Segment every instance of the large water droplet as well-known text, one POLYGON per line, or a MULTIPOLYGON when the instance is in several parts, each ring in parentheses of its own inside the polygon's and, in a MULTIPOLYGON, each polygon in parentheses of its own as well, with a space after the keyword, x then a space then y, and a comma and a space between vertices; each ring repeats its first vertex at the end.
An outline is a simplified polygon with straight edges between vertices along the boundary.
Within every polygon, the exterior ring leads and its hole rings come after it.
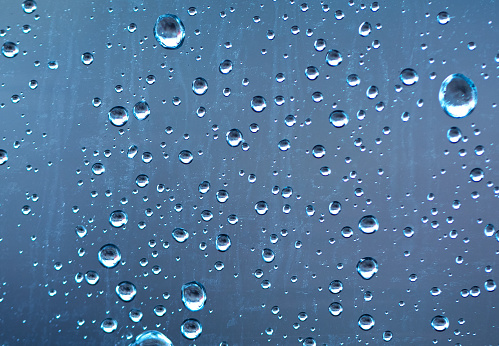
POLYGON ((344 111, 340 110, 334 110, 330 115, 329 120, 331 124, 335 127, 339 128, 343 127, 348 124, 349 120, 348 116, 344 111))
POLYGON ((109 221, 112 226, 117 228, 126 225, 128 221, 128 217, 126 213, 125 212, 120 210, 115 210, 117 211, 114 211, 110 214, 109 221))
POLYGON ((165 335, 160 332, 156 331, 145 331, 136 337, 135 342, 131 346, 173 346, 173 344, 165 335))
POLYGON ((365 314, 359 317, 358 324, 360 328, 366 331, 372 329, 375 324, 374 318, 370 315, 369 314, 365 314))
POLYGON ((189 234, 185 229, 181 228, 175 228, 172 233, 172 236, 177 242, 182 243, 186 241, 189 238, 189 234))
POLYGON ((202 332, 202 326, 200 322, 198 320, 194 319, 187 319, 182 323, 181 328, 181 332, 184 337, 188 339, 196 339, 202 332))
POLYGON ((470 178, 473 182, 477 182, 481 181, 484 177, 484 173, 482 169, 478 168, 475 168, 471 170, 470 174, 470 178))
POLYGON ((192 83, 192 88, 193 92, 197 95, 202 95, 206 93, 208 89, 208 85, 207 81, 203 78, 201 77, 197 77, 192 83))
POLYGON ((126 302, 132 301, 137 292, 135 285, 132 283, 127 281, 123 281, 117 285, 115 291, 119 298, 126 302))
POLYGON ((145 120, 150 114, 150 108, 147 102, 145 101, 139 101, 134 105, 133 109, 133 113, 135 117, 139 120, 145 120))
POLYGON ((368 36, 371 32, 371 24, 368 22, 364 22, 359 26, 359 30, 358 31, 360 35, 364 37, 368 36))
POLYGON ((337 201, 334 201, 330 203, 328 209, 330 214, 332 215, 336 215, 340 213, 341 209, 341 203, 337 201))
POLYGON ((240 144, 242 143, 243 139, 242 133, 237 129, 231 129, 231 130, 227 132, 226 137, 227 143, 232 147, 236 147, 240 144))
POLYGON ((431 325, 433 328, 435 330, 440 332, 446 330, 449 326, 449 321, 447 317, 439 315, 436 316, 431 319, 431 325))
POLYGON ((103 246, 102 246, 98 253, 98 259, 101 264, 105 267, 108 268, 112 268, 116 266, 117 266, 121 259, 121 255, 120 251, 116 245, 112 244, 107 244, 103 246))
POLYGON ((262 256, 263 260, 267 263, 269 263, 273 261, 275 257, 273 250, 266 248, 262 250, 262 256))
POLYGON ((216 249, 221 252, 227 251, 230 247, 231 245, 231 241, 229 236, 225 234, 221 234, 217 236, 216 241, 216 249))
POLYGON ((360 260, 357 265, 357 271, 361 277, 367 280, 371 279, 377 272, 378 270, 378 265, 375 259, 370 257, 365 257, 360 260))
POLYGON ((166 14, 158 17, 155 24, 154 29, 154 35, 159 44, 165 48, 170 49, 176 49, 180 47, 183 43, 185 36, 185 28, 183 24, 180 19, 176 16, 172 14, 166 14))
POLYGON ((419 77, 417 73, 414 69, 410 68, 405 68, 407 69, 402 70, 399 77, 403 84, 408 85, 412 85, 419 81, 419 77))
POLYGON ((222 74, 227 74, 231 72, 233 67, 232 63, 233 62, 229 60, 225 60, 220 63, 219 69, 222 74))
POLYGON ((264 201, 260 201, 255 204, 255 210, 259 215, 263 215, 267 213, 268 209, 268 204, 264 201))
POLYGON ((343 289, 343 285, 341 281, 337 280, 333 280, 329 285, 329 291, 334 294, 336 294, 340 293, 343 289))
POLYGON ((110 333, 114 332, 117 328, 118 326, 118 322, 115 320, 111 318, 107 318, 103 320, 101 324, 101 329, 106 333, 110 333))
POLYGON ((256 112, 262 112, 266 107, 266 101, 264 97, 260 96, 254 96, 251 102, 251 108, 256 112))
POLYGON ((0 165, 1 165, 5 164, 8 160, 8 155, 7 151, 3 150, 5 149, 0 149, 0 165))
POLYGON ((108 114, 108 117, 111 123, 115 126, 119 127, 125 125, 129 119, 128 111, 124 107, 120 106, 116 106, 111 109, 108 114))
POLYGON ((474 109, 477 103, 477 90, 473 82, 467 77, 461 74, 452 74, 443 81, 439 93, 439 98, 440 104, 444 111, 450 116, 454 118, 463 118, 470 114, 474 109))
POLYGON ((310 80, 315 80, 319 75, 319 69, 314 66, 310 66, 306 68, 305 73, 306 77, 310 80))
POLYGON ((37 5, 36 1, 32 0, 25 0, 22 4, 22 8, 24 12, 29 14, 33 12, 37 9, 37 5))
POLYGON ((337 66, 343 61, 342 56, 340 52, 336 50, 329 50, 326 55, 326 58, 325 58, 328 65, 333 66, 337 66))
POLYGON ((198 311, 203 308, 207 298, 206 295, 206 291, 203 285, 198 282, 194 281, 185 284, 182 286, 181 291, 182 302, 184 303, 185 307, 191 311, 198 311))
POLYGON ((2 47, 2 53, 5 57, 10 58, 12 58, 16 56, 19 52, 19 50, 16 44, 12 42, 5 42, 2 47))
POLYGON ((188 164, 192 162, 193 158, 193 156, 191 152, 187 150, 183 150, 179 153, 179 157, 178 155, 180 162, 182 162, 184 164, 188 164))
POLYGON ((358 225, 359 229, 364 233, 369 234, 376 232, 379 228, 379 224, 377 218, 371 215, 368 215, 361 218, 358 225))
POLYGON ((98 163, 93 164, 91 169, 94 174, 96 175, 100 175, 104 173, 105 173, 105 167, 102 163, 98 162, 98 163))
POLYGON ((449 15, 446 11, 441 11, 443 12, 438 13, 437 18, 438 23, 442 24, 443 25, 447 24, 450 20, 450 16, 449 15))

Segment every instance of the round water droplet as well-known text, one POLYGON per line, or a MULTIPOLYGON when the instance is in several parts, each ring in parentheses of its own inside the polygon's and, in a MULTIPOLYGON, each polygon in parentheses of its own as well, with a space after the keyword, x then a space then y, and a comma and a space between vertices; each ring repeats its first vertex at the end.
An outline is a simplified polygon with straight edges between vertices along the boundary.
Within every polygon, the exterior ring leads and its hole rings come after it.
POLYGON ((181 293, 182 301, 187 309, 191 311, 198 311, 203 308, 207 298, 206 295, 206 291, 203 285, 198 282, 194 281, 183 285, 181 289, 181 293))
POLYGON ((344 111, 340 110, 334 110, 330 115, 329 120, 332 125, 337 128, 339 128, 343 127, 348 124, 349 120, 348 116, 344 111))
POLYGON ((436 316, 431 319, 431 326, 432 326, 434 330, 441 332, 445 330, 449 327, 449 321, 447 317, 439 315, 436 316))
POLYGON ((495 290, 497 286, 494 280, 490 279, 489 279, 485 281, 484 286, 486 290, 486 291, 491 292, 495 290))
POLYGON ((484 229, 484 232, 485 236, 490 237, 494 235, 496 230, 493 224, 487 224, 484 229))
POLYGON ((377 87, 373 85, 369 87, 366 92, 366 96, 370 99, 373 99, 377 97, 379 92, 377 87))
POLYGON ((102 246, 98 253, 98 259, 101 264, 105 267, 108 268, 112 268, 116 266, 117 266, 121 259, 121 255, 120 251, 116 245, 112 244, 107 244, 103 246, 102 246))
POLYGON ((231 244, 231 241, 229 236, 225 234, 221 234, 217 236, 216 241, 216 249, 221 252, 225 252, 226 251, 230 248, 231 244))
POLYGON ((341 203, 337 201, 334 201, 329 204, 329 213, 332 215, 336 215, 340 213, 341 209, 341 203))
POLYGON ((197 77, 192 83, 192 88, 193 92, 197 95, 202 95, 206 93, 208 89, 208 85, 207 81, 203 78, 201 77, 197 77))
POLYGON ((341 281, 337 280, 333 280, 329 285, 329 291, 334 294, 336 294, 340 293, 343 289, 343 285, 341 281))
POLYGON ((463 118, 470 114, 476 106, 477 102, 477 90, 473 82, 467 77, 461 74, 452 74, 443 81, 439 93, 439 102, 444 111, 450 116, 454 118, 463 118))
POLYGON ((210 183, 207 181, 203 181, 198 187, 198 191, 203 194, 207 193, 210 189, 210 183))
POLYGON ((366 331, 369 330, 374 327, 375 323, 375 322, 372 316, 367 314, 361 315, 358 321, 358 324, 361 329, 366 331))
POLYGON ((412 85, 419 81, 419 77, 417 73, 414 69, 409 68, 405 68, 407 69, 402 70, 399 77, 403 84, 408 85, 412 85))
POLYGON ((364 233, 369 234, 376 232, 379 228, 379 224, 377 218, 371 215, 369 215, 361 218, 358 225, 360 231, 364 233))
POLYGON ((306 68, 305 73, 306 77, 310 80, 315 80, 319 75, 319 70, 314 66, 310 66, 306 68))
POLYGON ((33 12, 37 9, 37 5, 36 1, 32 0, 25 0, 22 4, 22 8, 24 12, 29 14, 33 12))
POLYGON ((86 272, 85 277, 86 282, 91 285, 96 285, 98 282, 100 278, 97 272, 91 270, 86 272))
POLYGON ((159 44, 165 48, 170 49, 176 49, 182 46, 185 36, 185 29, 183 24, 180 19, 176 16, 172 14, 166 14, 158 17, 155 24, 154 29, 154 35, 159 44))
POLYGON ((180 162, 182 162, 184 164, 188 164, 192 162, 193 158, 193 156, 191 152, 187 150, 183 150, 179 153, 179 157, 178 155, 180 162))
POLYGON ((448 13, 444 11, 443 11, 439 13, 438 12, 437 19, 438 23, 442 24, 443 25, 447 24, 450 20, 450 17, 448 13))
POLYGON ((412 237, 414 234, 414 230, 410 227, 405 227, 403 231, 404 236, 408 238, 412 237))
POLYGON ((150 108, 147 102, 145 101, 139 101, 134 105, 133 109, 133 113, 135 117, 139 120, 145 120, 150 114, 150 108))
POLYGON ((92 63, 94 59, 93 55, 89 52, 85 52, 87 53, 83 53, 81 57, 81 60, 84 65, 88 65, 92 64, 92 63))
POLYGON ((172 233, 172 236, 177 242, 182 243, 186 241, 189 238, 189 234, 185 229, 181 228, 175 228, 172 233))
POLYGON ((151 331, 146 331, 137 336, 132 346, 173 346, 173 343, 165 335, 157 331, 153 331, 149 330, 151 331))
POLYGON ((462 138, 462 134, 460 129, 457 127, 451 127, 447 132, 447 136, 448 140, 452 143, 457 143, 462 138))
MULTIPOLYGON (((142 319, 143 315, 142 311, 141 311, 137 309, 131 309, 129 313, 129 318, 130 318, 132 322, 138 323, 142 319)), ((140 344, 143 345, 145 344, 140 344)), ((134 343, 133 345, 135 345, 134 343)))
POLYGON ((231 129, 231 130, 227 132, 226 137, 227 143, 232 147, 236 147, 240 144, 242 143, 243 139, 242 133, 237 129, 231 129))
POLYGON ((96 164, 92 165, 92 172, 96 175, 100 175, 104 173, 105 172, 105 168, 103 164, 101 163, 94 163, 96 164))
POLYGON ((321 145, 317 145, 312 149, 312 153, 315 158, 322 158, 326 153, 326 152, 325 148, 321 145))
POLYGON ((338 66, 342 61, 342 55, 339 51, 335 50, 329 50, 326 55, 326 58, 325 58, 328 65, 333 66, 338 66))
POLYGON ((357 264, 357 271, 361 277, 367 280, 371 279, 377 272, 378 270, 378 265, 375 259, 370 257, 365 257, 360 260, 357 264))
POLYGON ((393 333, 390 331, 385 331, 384 333, 383 331, 383 335, 382 337, 384 341, 389 342, 393 337, 393 333))
POLYGON ((478 168, 473 168, 470 173, 470 177, 472 181, 477 182, 481 181, 484 177, 484 173, 482 169, 478 168))
POLYGON ((361 80, 357 74, 350 74, 347 78, 346 80, 348 85, 352 87, 358 86, 359 85, 361 80))
POLYGON ((334 316, 338 316, 342 313, 343 309, 342 305, 338 302, 334 302, 329 305, 329 312, 334 316))
POLYGON ((359 26, 359 30, 358 31, 360 35, 364 37, 368 36, 371 32, 371 24, 368 22, 364 22, 359 26))
POLYGON ((251 102, 251 108, 256 112, 262 112, 266 107, 266 101, 264 97, 260 96, 254 96, 251 102))
POLYGON ((255 212, 256 210, 257 214, 262 215, 266 214, 268 210, 268 204, 264 201, 260 201, 255 204, 255 212))
POLYGON ((127 281, 123 281, 117 285, 115 291, 119 298, 124 301, 127 302, 132 301, 135 296, 137 292, 135 285, 132 283, 127 281))
POLYGON ((231 60, 225 60, 220 63, 219 70, 222 74, 227 74, 231 72, 233 67, 232 62, 231 60))
POLYGON ((16 56, 19 52, 19 50, 16 44, 12 42, 5 42, 2 47, 2 53, 5 57, 10 58, 12 58, 16 56))
POLYGON ((187 319, 182 323, 181 328, 181 332, 184 337, 188 339, 196 339, 202 332, 202 326, 200 322, 198 320, 194 319, 187 319))
POLYGON ((118 326, 118 322, 115 320, 111 318, 107 318, 103 320, 101 324, 101 329, 106 333, 110 333, 114 332, 117 328, 118 326))
POLYGON ((109 221, 112 226, 117 228, 126 225, 128 221, 128 217, 126 213, 125 212, 120 210, 115 210, 117 211, 114 211, 110 214, 109 221))
POLYGON ((228 200, 229 196, 228 192, 225 190, 218 190, 216 194, 217 201, 220 203, 224 203, 228 200))
POLYGON ((136 184, 137 186, 142 188, 147 186, 149 183, 149 177, 147 175, 141 174, 142 175, 138 175, 136 179, 136 184))
POLYGON ((8 155, 7 151, 6 151, 2 149, 0 149, 0 165, 1 165, 5 164, 8 160, 8 155))
POLYGON ((282 140, 278 142, 278 148, 282 151, 286 151, 290 149, 290 144, 289 140, 285 139, 282 140))
POLYGON ((124 107, 120 106, 116 106, 111 109, 108 114, 108 117, 111 123, 115 126, 119 127, 125 125, 129 119, 128 111, 124 107))
POLYGON ((273 261, 275 257, 275 255, 273 251, 270 249, 266 248, 262 250, 262 257, 265 262, 269 263, 273 261))
POLYGON ((82 225, 77 225, 75 229, 77 235, 81 238, 83 238, 87 233, 87 229, 82 225))

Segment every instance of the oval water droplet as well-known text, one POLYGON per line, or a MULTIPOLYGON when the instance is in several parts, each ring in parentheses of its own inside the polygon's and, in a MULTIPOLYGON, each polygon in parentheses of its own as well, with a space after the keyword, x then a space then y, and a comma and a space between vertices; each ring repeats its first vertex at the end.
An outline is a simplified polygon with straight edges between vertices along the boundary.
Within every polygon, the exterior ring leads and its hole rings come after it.
POLYGON ((22 4, 22 8, 24 12, 29 14, 33 12, 37 9, 37 4, 35 0, 25 0, 22 4))
POLYGON ((165 48, 170 49, 176 49, 181 47, 183 43, 185 36, 185 28, 182 22, 176 15, 170 14, 166 14, 158 17, 155 24, 154 29, 154 35, 159 44, 165 48))
POLYGON ((103 246, 102 246, 98 253, 98 259, 101 264, 105 267, 108 268, 112 268, 116 266, 117 266, 121 259, 121 253, 117 246, 113 244, 107 244, 103 246))
POLYGON ((461 140, 462 136, 461 130, 457 127, 451 127, 447 132, 447 136, 448 140, 452 143, 456 143, 460 141, 458 140, 461 140))
POLYGON ((182 243, 186 241, 189 238, 189 234, 185 229, 181 228, 175 228, 172 233, 172 236, 177 242, 182 243))
POLYGON ((361 277, 367 280, 371 279, 377 272, 378 270, 378 265, 375 259, 370 257, 365 257, 360 260, 357 264, 357 271, 361 277))
POLYGON ((226 251, 230 248, 231 244, 231 241, 229 236, 225 234, 221 234, 217 236, 216 241, 216 249, 221 252, 225 252, 226 251))
POLYGON ((240 144, 242 143, 243 139, 242 133, 237 129, 232 129, 226 133, 226 140, 228 144, 232 147, 236 147, 240 144))
POLYGON ((266 248, 262 250, 262 256, 263 260, 267 263, 269 263, 273 261, 275 257, 273 250, 266 248))
POLYGON ((208 85, 207 81, 203 78, 201 77, 197 77, 192 83, 192 88, 193 92, 197 95, 202 95, 206 93, 208 89, 208 85))
POLYGON ((150 114, 150 108, 147 102, 145 101, 139 101, 134 105, 133 109, 133 113, 137 120, 145 120, 150 114))
POLYGON ((115 320, 111 318, 107 318, 103 320, 101 324, 101 329, 106 333, 110 333, 114 332, 117 328, 118 326, 118 322, 115 320))
POLYGON ((432 326, 434 330, 441 332, 445 330, 449 327, 449 321, 447 317, 439 315, 436 316, 431 319, 431 326, 432 326))
POLYGON ((454 118, 462 118, 467 116, 475 109, 477 102, 477 89, 473 82, 467 77, 461 74, 452 74, 443 81, 439 93, 439 101, 442 108, 448 115, 454 118))
POLYGON ((125 125, 129 119, 128 111, 124 107, 120 106, 116 106, 111 109, 108 114, 108 117, 111 123, 115 126, 120 127, 125 125))
POLYGON ((202 332, 202 326, 200 322, 198 320, 194 319, 187 319, 182 323, 181 328, 181 332, 184 337, 188 339, 196 339, 202 332))
POLYGON ((359 26, 359 30, 358 31, 360 35, 364 37, 368 36, 371 32, 371 24, 368 22, 364 22, 359 26))
POLYGON ((364 233, 369 234, 376 232, 379 228, 379 224, 377 218, 371 215, 368 215, 361 218, 358 225, 360 231, 364 233))
POLYGON ((447 24, 450 20, 450 16, 449 15, 446 11, 441 11, 443 12, 438 13, 437 18, 438 23, 442 24, 443 25, 447 24))
POLYGON ((232 62, 231 60, 225 60, 220 63, 219 70, 222 74, 227 74, 231 72, 233 67, 232 62))
POLYGON ((110 224, 114 227, 118 228, 123 226, 127 224, 128 220, 128 216, 125 212, 120 210, 116 210, 111 213, 109 219, 110 224))
POLYGON ((185 307, 191 311, 198 311, 203 308, 207 298, 205 289, 203 285, 198 282, 194 281, 185 284, 182 286, 181 291, 182 302, 184 303, 185 307))
POLYGON ((133 300, 137 292, 136 288, 134 284, 128 281, 123 281, 118 284, 115 289, 116 293, 120 299, 126 302, 133 300))
POLYGON ((337 128, 340 128, 345 126, 348 124, 349 120, 348 116, 344 111, 340 110, 334 110, 330 115, 329 120, 332 125, 337 128))
POLYGON ((19 50, 16 44, 12 42, 5 42, 2 47, 2 53, 5 57, 10 58, 12 58, 16 56, 19 52, 19 50))

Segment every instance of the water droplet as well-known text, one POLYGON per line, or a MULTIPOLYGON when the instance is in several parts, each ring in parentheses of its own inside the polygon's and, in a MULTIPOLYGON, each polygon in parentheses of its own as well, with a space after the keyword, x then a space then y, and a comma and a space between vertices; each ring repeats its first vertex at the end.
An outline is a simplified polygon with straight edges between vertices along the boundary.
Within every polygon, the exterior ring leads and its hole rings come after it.
POLYGON ((266 214, 268 210, 268 204, 264 201, 260 201, 255 204, 255 212, 256 210, 257 214, 262 215, 266 214))
POLYGON ((198 191, 203 194, 207 193, 210 189, 210 183, 207 181, 203 181, 198 187, 198 191))
POLYGON ((484 229, 484 232, 485 236, 490 237, 494 235, 495 233, 495 228, 493 224, 487 224, 484 229))
POLYGON ((449 326, 449 321, 447 317, 439 315, 436 316, 431 319, 431 325, 433 328, 435 330, 440 332, 446 330, 449 326))
POLYGON ((371 279, 377 272, 378 270, 378 265, 375 259, 370 257, 365 257, 360 260, 357 264, 357 271, 361 277, 367 280, 371 279))
POLYGON ((334 316, 338 316, 342 313, 343 309, 342 305, 338 302, 334 302, 329 305, 329 312, 334 316))
POLYGON ((275 257, 273 250, 266 248, 262 250, 262 256, 263 260, 267 263, 269 263, 273 261, 275 257))
POLYGON ((477 182, 481 181, 484 177, 484 173, 482 169, 478 168, 475 168, 471 170, 470 174, 470 178, 472 181, 477 182))
POLYGON ((359 229, 364 233, 369 234, 376 232, 379 228, 379 224, 377 218, 371 215, 369 215, 361 218, 358 225, 359 229))
POLYGON ((105 168, 103 164, 99 162, 100 163, 94 163, 96 164, 92 165, 92 172, 96 175, 100 175, 104 173, 105 172, 105 168))
POLYGON ((150 108, 147 102, 145 101, 139 101, 134 105, 133 109, 133 113, 137 120, 145 120, 150 114, 150 108))
POLYGON ((107 244, 103 246, 102 246, 98 253, 98 259, 101 264, 105 267, 108 268, 112 268, 116 266, 117 266, 121 259, 121 255, 120 251, 115 244, 107 244))
POLYGON ((193 158, 193 156, 191 152, 187 150, 183 150, 179 153, 179 157, 178 155, 180 162, 182 162, 184 164, 188 164, 192 162, 193 158))
POLYGON ((5 164, 8 160, 8 155, 7 151, 3 150, 5 149, 0 149, 0 165, 1 165, 5 164))
POLYGON ((340 110, 334 110, 330 115, 329 120, 332 125, 337 128, 339 128, 343 127, 348 124, 349 120, 348 116, 344 111, 340 110))
POLYGON ((151 331, 146 331, 137 336, 132 346, 173 346, 173 344, 165 335, 157 331, 153 331, 149 330, 151 331))
POLYGON ((366 331, 369 330, 374 327, 375 323, 375 322, 372 316, 367 314, 361 315, 358 321, 358 324, 360 328, 366 331))
POLYGON ((117 228, 126 225, 128 221, 128 217, 126 213, 120 210, 115 210, 117 211, 114 211, 110 214, 109 221, 112 226, 117 228))
POLYGON ((138 175, 136 179, 136 185, 141 188, 146 187, 149 183, 149 178, 147 175, 143 174, 139 175, 138 175))
POLYGON ((181 47, 183 43, 185 36, 185 28, 183 24, 180 19, 176 16, 172 14, 166 14, 158 17, 155 24, 154 29, 154 35, 159 44, 165 48, 170 49, 176 49, 181 47))
POLYGON ((403 231, 404 236, 408 238, 412 237, 414 234, 414 230, 410 227, 405 227, 403 231))
POLYGON ((188 339, 196 339, 202 332, 202 326, 200 322, 198 320, 194 319, 187 319, 182 323, 181 328, 181 332, 184 337, 188 339))
POLYGON ((22 4, 22 8, 24 12, 29 14, 33 12, 37 9, 37 5, 36 1, 32 0, 25 0, 22 4))
POLYGON ((264 97, 260 96, 254 96, 251 102, 251 108, 256 112, 262 112, 266 107, 266 101, 264 97))
POLYGON ((81 60, 84 65, 89 65, 93 63, 94 58, 92 54, 88 52, 84 53, 83 53, 81 57, 81 60))
POLYGON ((371 24, 368 22, 364 22, 359 26, 359 30, 358 31, 360 35, 364 37, 368 36, 371 32, 371 24))
POLYGON ((443 81, 439 93, 439 102, 444 111, 450 116, 454 118, 460 118, 465 117, 473 111, 477 103, 477 90, 473 82, 467 77, 461 74, 452 74, 443 81))
POLYGON ((390 331, 385 331, 384 333, 383 331, 383 335, 382 337, 384 341, 389 342, 393 337, 393 333, 390 331))
POLYGON ((85 237, 87 233, 87 229, 82 225, 77 225, 75 229, 77 235, 81 238, 85 237))
POLYGON ((339 51, 335 50, 329 50, 326 55, 326 58, 325 58, 328 65, 333 66, 338 66, 342 61, 342 55, 339 51))
POLYGON ((315 80, 319 75, 319 69, 314 66, 310 66, 306 68, 305 73, 306 77, 310 80, 315 80))
POLYGON ((285 139, 282 140, 278 142, 278 148, 282 151, 286 151, 290 149, 290 144, 289 140, 285 139))
POLYGON ((451 127, 447 132, 447 136, 448 140, 452 143, 456 143, 460 141, 458 140, 461 140, 462 136, 461 130, 457 127, 451 127))
POLYGON ((208 85, 207 81, 203 78, 201 77, 197 77, 192 83, 192 88, 193 92, 197 95, 202 95, 206 93, 208 89, 208 85))
POLYGON ((228 200, 229 196, 228 192, 225 190, 218 190, 216 194, 217 201, 220 203, 224 203, 228 200))
MULTIPOLYGON (((129 318, 130 318, 132 322, 138 323, 142 319, 143 315, 142 311, 141 311, 137 309, 131 309, 129 313, 129 318)), ((140 344, 143 345, 145 344, 140 344)), ((134 343, 133 345, 135 345, 134 343)))
POLYGON ((336 215, 340 213, 341 209, 341 203, 337 201, 334 201, 329 204, 329 213, 332 215, 336 215))
POLYGON ((232 61, 230 60, 225 60, 220 63, 219 70, 222 74, 227 74, 231 72, 233 68, 232 61))
POLYGON ((377 97, 379 92, 377 87, 373 85, 372 85, 367 89, 366 94, 366 95, 369 99, 373 99, 377 97))
POLYGON ((48 64, 48 68, 52 70, 57 70, 59 65, 58 66, 58 62, 56 61, 49 61, 48 64))
POLYGON ((108 117, 111 123, 115 126, 119 127, 125 125, 129 119, 128 111, 124 107, 120 106, 116 106, 111 109, 108 114, 108 117))
POLYGON ((442 24, 443 25, 447 24, 450 20, 450 17, 448 13, 444 11, 443 11, 439 13, 438 12, 437 19, 438 23, 442 24))
POLYGON ((314 48, 318 51, 323 51, 326 47, 326 43, 324 39, 317 39, 314 44, 314 48))
POLYGON ((5 57, 10 58, 12 58, 16 56, 19 52, 19 50, 16 44, 12 42, 5 42, 2 47, 2 53, 5 57))
POLYGON ((221 252, 225 252, 226 251, 230 248, 231 244, 231 241, 229 236, 225 234, 221 234, 217 236, 216 241, 216 249, 221 252))
POLYGON ((243 142, 243 137, 241 132, 237 129, 231 129, 231 130, 227 132, 226 137, 227 143, 232 147, 236 147, 243 142))
POLYGON ((333 280, 329 285, 329 291, 334 294, 336 294, 340 293, 343 289, 343 285, 341 281, 337 280, 333 280))
POLYGON ((87 271, 85 275, 85 279, 88 284, 93 285, 97 284, 100 278, 97 272, 93 271, 89 270, 91 271, 87 271))
POLYGON ((313 147, 312 152, 313 156, 316 158, 322 158, 326 153, 326 152, 325 148, 321 145, 317 145, 313 147))
POLYGON ((110 333, 114 332, 117 328, 118 326, 118 322, 115 320, 111 318, 107 318, 103 320, 101 324, 101 329, 106 333, 110 333))
POLYGON ((191 311, 198 311, 203 308, 207 298, 206 295, 206 291, 203 285, 198 282, 194 281, 185 284, 182 286, 181 291, 182 302, 184 303, 185 307, 191 311))
POLYGON ((486 291, 491 292, 495 290, 497 286, 494 280, 490 279, 489 279, 485 281, 484 286, 486 290, 486 291))
POLYGON ((137 292, 135 285, 132 283, 127 281, 123 281, 118 284, 115 289, 116 293, 120 299, 126 302, 132 301, 137 292))
POLYGON ((419 81, 419 77, 417 73, 414 69, 409 68, 405 68, 407 69, 402 70, 399 77, 403 84, 408 85, 412 85, 419 81))
POLYGON ((189 234, 185 229, 181 228, 175 228, 172 233, 172 236, 177 242, 182 243, 186 241, 189 238, 189 234))
POLYGON ((347 78, 346 80, 348 85, 352 87, 358 86, 359 85, 361 81, 357 74, 350 74, 347 78))

